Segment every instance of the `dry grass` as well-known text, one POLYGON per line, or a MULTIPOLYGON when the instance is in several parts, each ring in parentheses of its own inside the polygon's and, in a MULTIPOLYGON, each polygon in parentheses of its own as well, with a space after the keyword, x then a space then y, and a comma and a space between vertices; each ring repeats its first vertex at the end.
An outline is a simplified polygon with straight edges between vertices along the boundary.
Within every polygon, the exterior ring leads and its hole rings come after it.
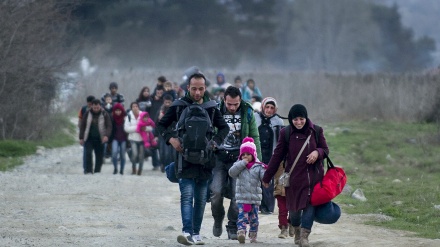
MULTIPOLYGON (((232 82, 235 76, 240 75, 244 81, 250 78, 254 79, 264 96, 273 96, 279 101, 279 113, 286 117, 291 106, 296 103, 302 103, 307 107, 311 118, 317 122, 349 120, 364 120, 368 119, 395 120, 409 122, 416 122, 437 116, 436 107, 439 103, 440 87, 440 75, 406 74, 393 75, 387 74, 374 74, 370 75, 352 74, 338 74, 266 71, 224 71, 227 81, 232 82)), ((108 91, 108 84, 112 81, 119 82, 119 92, 124 94, 127 102, 135 101, 141 88, 148 85, 152 91, 155 86, 157 77, 164 74, 169 80, 181 82, 183 70, 164 70, 130 69, 116 71, 101 69, 94 74, 81 80, 82 90, 74 105, 76 110, 84 103, 86 96, 90 94, 99 96, 108 91)), ((208 78, 213 81, 218 70, 203 70, 208 78)))

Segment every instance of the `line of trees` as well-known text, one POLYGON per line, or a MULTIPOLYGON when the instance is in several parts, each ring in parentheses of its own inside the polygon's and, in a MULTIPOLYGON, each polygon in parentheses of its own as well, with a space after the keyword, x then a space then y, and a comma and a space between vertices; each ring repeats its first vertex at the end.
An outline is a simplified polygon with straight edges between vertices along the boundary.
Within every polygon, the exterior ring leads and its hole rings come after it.
POLYGON ((121 65, 135 66, 140 64, 147 67, 176 67, 183 68, 196 64, 203 67, 222 68, 272 68, 293 70, 326 71, 398 72, 417 71, 432 65, 432 53, 436 50, 434 39, 427 37, 415 38, 412 30, 403 26, 397 4, 390 7, 366 0, 355 1, 349 0, 317 0, 313 1, 301 0, 290 1, 284 0, 275 1, 223 0, 212 1, 196 0, 87 0, 74 11, 82 24, 78 26, 77 33, 85 35, 90 43, 89 47, 100 47, 100 55, 111 56, 118 59, 121 65))
POLYGON ((54 128, 52 117, 54 101, 58 96, 63 79, 61 75, 65 74, 71 63, 84 55, 91 57, 93 62, 105 65, 105 61, 117 61, 116 66, 152 68, 175 68, 180 69, 195 65, 205 68, 253 70, 258 69, 277 69, 291 71, 321 71, 332 72, 351 71, 372 72, 376 71, 395 72, 417 71, 431 65, 432 59, 431 54, 435 49, 434 41, 428 37, 415 39, 412 31, 402 26, 397 6, 388 7, 366 0, 317 0, 313 1, 301 0, 219 0, 213 1, 195 0, 2 0, 0 8, 0 139, 39 139, 54 128))
POLYGON ((56 0, 36 0, 32 1, 22 0, 5 0, 0 5, 0 135, 0 139, 17 139, 32 140, 39 139, 43 136, 45 131, 50 131, 54 127, 50 120, 51 111, 49 109, 53 100, 56 96, 60 80, 57 75, 64 70, 73 56, 72 46, 66 43, 68 25, 71 19, 71 11, 74 5, 62 3, 56 0))

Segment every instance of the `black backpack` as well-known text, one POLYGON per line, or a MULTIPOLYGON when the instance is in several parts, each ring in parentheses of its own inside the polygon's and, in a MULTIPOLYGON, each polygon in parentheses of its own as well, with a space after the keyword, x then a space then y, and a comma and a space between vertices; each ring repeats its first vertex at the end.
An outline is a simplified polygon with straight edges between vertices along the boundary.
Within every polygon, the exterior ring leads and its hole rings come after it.
MULTIPOLYGON (((176 127, 183 149, 182 158, 190 163, 203 165, 212 159, 212 152, 209 148, 208 142, 210 141, 214 133, 214 129, 211 118, 207 110, 211 109, 214 111, 217 104, 214 100, 209 101, 202 104, 192 104, 182 100, 176 100, 172 105, 182 106, 186 106, 178 118, 178 121, 176 127)), ((211 116, 215 116, 213 112, 211 116)))

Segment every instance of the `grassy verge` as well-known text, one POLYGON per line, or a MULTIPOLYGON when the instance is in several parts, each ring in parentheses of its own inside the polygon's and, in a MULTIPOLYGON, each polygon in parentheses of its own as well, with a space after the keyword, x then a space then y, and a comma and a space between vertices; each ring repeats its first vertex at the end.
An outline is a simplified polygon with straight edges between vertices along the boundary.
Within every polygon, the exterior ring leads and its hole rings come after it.
POLYGON ((366 203, 347 196, 340 195, 334 200, 341 204, 345 212, 360 214, 378 214, 390 216, 392 220, 371 220, 366 223, 414 232, 420 237, 433 238, 440 238, 440 191, 439 187, 440 175, 440 136, 437 125, 431 124, 408 124, 374 121, 372 122, 333 124, 324 125, 326 138, 331 151, 330 156, 335 164, 345 168, 348 178, 348 182, 353 191, 359 188, 363 190, 367 199, 366 203))
POLYGON ((50 129, 48 127, 47 132, 44 136, 46 136, 45 140, 33 141, 9 140, 0 140, 0 171, 5 171, 23 163, 23 156, 34 154, 37 150, 37 146, 43 146, 47 148, 63 147, 64 146, 72 145, 75 141, 73 137, 75 134, 75 130, 76 126, 70 122, 67 117, 55 117, 52 122, 53 124, 50 129), (61 126, 59 127, 53 127, 55 126, 61 126))

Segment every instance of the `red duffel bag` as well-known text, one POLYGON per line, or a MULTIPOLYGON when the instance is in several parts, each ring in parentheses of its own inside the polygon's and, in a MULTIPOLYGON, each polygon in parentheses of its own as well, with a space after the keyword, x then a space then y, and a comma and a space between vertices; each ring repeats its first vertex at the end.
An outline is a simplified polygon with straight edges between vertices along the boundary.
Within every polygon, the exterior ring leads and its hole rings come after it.
POLYGON ((322 180, 315 185, 312 192, 311 199, 311 204, 314 206, 320 205, 329 202, 334 198, 341 193, 346 183, 347 179, 345 172, 342 168, 334 166, 327 154, 324 155, 327 160, 327 171, 322 180))

